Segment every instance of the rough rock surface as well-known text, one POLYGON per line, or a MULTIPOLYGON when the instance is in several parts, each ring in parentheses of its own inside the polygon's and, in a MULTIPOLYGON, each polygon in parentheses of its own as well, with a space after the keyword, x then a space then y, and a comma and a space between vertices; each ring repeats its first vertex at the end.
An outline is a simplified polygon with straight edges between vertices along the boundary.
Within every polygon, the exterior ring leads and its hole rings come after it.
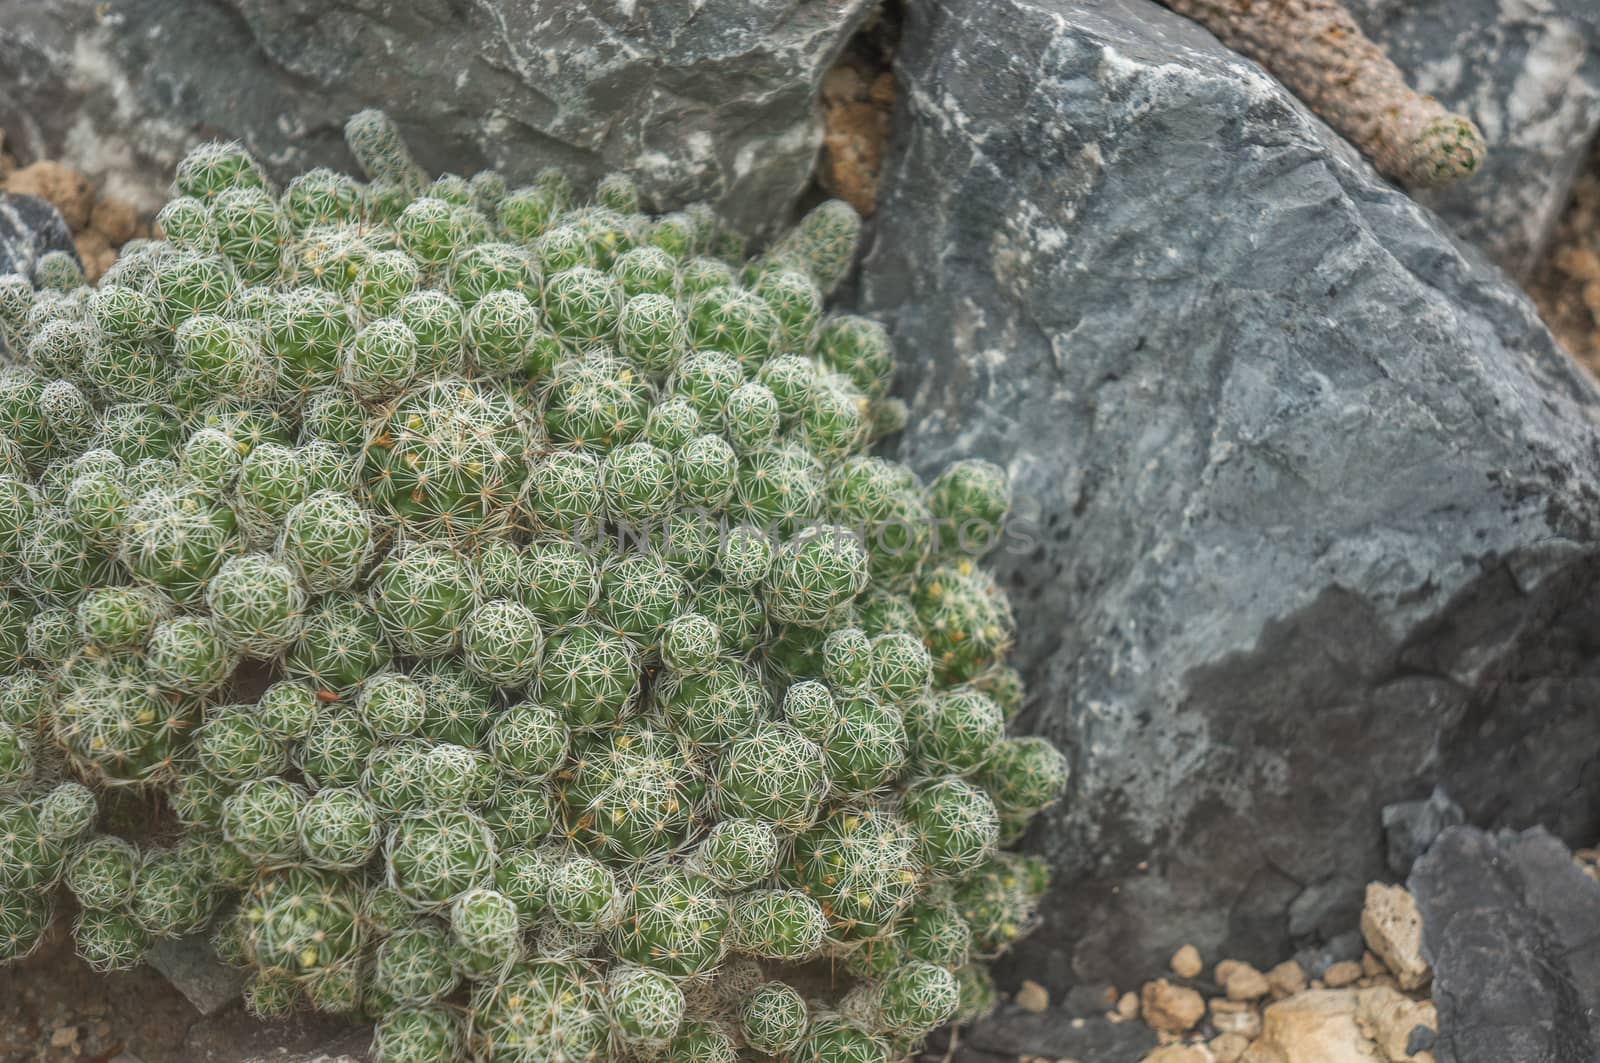
POLYGON ((1417 88, 1477 120, 1490 146, 1486 166, 1468 182, 1418 197, 1445 218, 1457 235, 1481 247, 1513 274, 1525 277, 1536 264, 1555 227, 1592 138, 1600 127, 1600 5, 1588 0, 1344 0, 1355 18, 1388 52, 1417 88))
POLYGON ((72 233, 57 210, 43 199, 0 191, 0 274, 20 273, 31 277, 38 258, 45 253, 54 250, 74 251, 72 233))
POLYGON ((1421 922, 1414 899, 1403 887, 1371 883, 1367 887, 1360 925, 1363 936, 1369 949, 1394 977, 1401 989, 1414 992, 1423 987, 1431 974, 1421 954, 1421 922))
POLYGON ((1388 869, 1396 876, 1403 877, 1408 874, 1415 861, 1445 829, 1464 823, 1464 812, 1442 789, 1437 787, 1426 800, 1399 802, 1383 807, 1382 814, 1388 869))
POLYGON ((190 1002, 201 1015, 212 1015, 238 999, 250 977, 248 968, 228 966, 220 961, 205 935, 198 934, 182 938, 165 939, 157 942, 145 953, 145 961, 167 978, 190 1002))
MULTIPOLYGON (((1112 1022, 1105 1017, 1105 1008, 1078 1008, 1067 1005, 1032 1014, 1012 1005, 1003 1008, 989 1020, 960 1030, 956 1057, 964 1063, 1018 1063, 1019 1057, 1042 1057, 1048 1060, 1068 1059, 1094 1063, 1138 1063, 1157 1043, 1157 1033, 1141 1021, 1112 1022)), ((949 1033, 943 1029, 932 1036, 920 1059, 927 1063, 948 1062, 949 1033)))
POLYGON ((1423 952, 1434 968, 1433 998, 1440 1024, 1433 1050, 1437 1063, 1501 1063, 1508 1060, 1588 1060, 1600 1057, 1600 953, 1594 939, 1600 924, 1600 885, 1574 864, 1567 848, 1542 829, 1490 834, 1465 826, 1446 831, 1414 868, 1408 882, 1423 918, 1423 952))
POLYGON ((1573 838, 1597 828, 1597 619, 1600 503, 1600 396, 1499 273, 1451 241, 1436 218, 1391 187, 1269 78, 1192 24, 1142 0, 928 0, 911 9, 897 62, 901 102, 885 186, 856 297, 896 329, 913 416, 901 450, 925 472, 957 457, 988 456, 1010 467, 1020 510, 996 563, 1015 601, 1031 695, 1020 722, 1069 748, 1075 781, 1031 838, 1059 869, 1042 930, 1014 954, 1011 982, 1030 976, 1052 991, 1093 978, 1134 985, 1162 969, 1176 941, 1269 968, 1297 947, 1318 947, 1355 926, 1365 884, 1386 871, 1381 808, 1445 785, 1475 823, 1545 823, 1573 838))
POLYGON ((344 118, 364 105, 385 106, 408 134, 420 163, 433 170, 466 173, 494 163, 515 182, 550 164, 593 176, 614 168, 629 169, 658 206, 710 198, 749 229, 778 222, 805 186, 821 136, 816 99, 821 79, 870 5, 867 0, 678 0, 576 4, 563 0, 380 0, 123 0, 111 6, 88 0, 0 0, 0 67, 6 83, 0 117, 24 157, 54 156, 106 181, 109 189, 153 208, 177 158, 197 139, 223 134, 240 136, 274 171, 286 176, 319 163, 354 168, 341 139, 344 118))
POLYGON ((1439 1063, 1425 1055, 1420 1059, 1406 1050, 1413 1030, 1429 1030, 1434 1014, 1427 1004, 1414 1002, 1389 987, 1365 989, 1334 989, 1312 990, 1269 1006, 1264 1012, 1261 1034, 1243 1055, 1243 1063, 1439 1063))

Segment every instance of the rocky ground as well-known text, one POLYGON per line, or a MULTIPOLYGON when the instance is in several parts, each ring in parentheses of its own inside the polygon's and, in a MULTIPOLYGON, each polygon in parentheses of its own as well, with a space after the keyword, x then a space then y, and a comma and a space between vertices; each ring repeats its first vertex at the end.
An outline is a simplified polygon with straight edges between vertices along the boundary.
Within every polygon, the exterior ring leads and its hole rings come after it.
MULTIPOLYGON (((1435 1063, 1431 1048, 1437 1038, 1438 1018, 1430 998, 1431 972, 1422 955, 1421 922, 1414 899, 1403 887, 1371 885, 1361 919, 1362 948, 1359 960, 1321 961, 1289 959, 1265 971, 1241 961, 1224 958, 1210 965, 1193 945, 1183 945, 1172 955, 1169 975, 1125 992, 1103 990, 1105 1021, 1113 1025, 1140 1023, 1152 1033, 1155 1046, 1142 1056, 1143 1063, 1296 1063, 1310 1060, 1385 1063, 1435 1063)), ((1050 1006, 1048 994, 1037 982, 1025 981, 1012 1004, 1025 1013, 1044 1014, 1050 1006)), ((1049 1056, 1019 1055, 1019 1063, 1051 1063, 1049 1056)), ((1054 1063, 1103 1063, 1098 1058, 1063 1057, 1054 1063)))
POLYGON ((318 1049, 350 1039, 351 1024, 336 1017, 307 1012, 269 1026, 248 1017, 239 1001, 203 1017, 166 978, 150 967, 105 975, 95 974, 74 956, 69 918, 59 918, 42 948, 23 963, 0 969, 0 1063, 234 1063, 255 1054, 270 1058, 318 1049))

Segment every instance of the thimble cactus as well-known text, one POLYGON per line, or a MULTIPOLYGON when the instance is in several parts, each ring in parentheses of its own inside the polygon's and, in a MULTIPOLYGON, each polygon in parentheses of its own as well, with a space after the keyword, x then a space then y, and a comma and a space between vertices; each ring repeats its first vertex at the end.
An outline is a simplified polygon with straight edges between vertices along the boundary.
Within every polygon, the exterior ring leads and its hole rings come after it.
POLYGON ((36 278, 0 277, 0 332, 21 363, 0 375, 0 963, 27 955, 43 938, 62 885, 77 899, 76 948, 94 969, 124 970, 160 938, 209 931, 224 960, 250 969, 245 1007, 261 1017, 307 1008, 372 1016, 376 1060, 734 1063, 746 1049, 793 1061, 881 1063, 911 1055, 933 1024, 985 1012, 996 998, 981 966, 1031 928, 1046 880, 1041 863, 1000 849, 1066 789, 1066 759, 1040 738, 1005 733, 1023 686, 1004 662, 1016 629, 1004 592, 983 567, 1011 505, 1004 471, 969 459, 924 483, 907 466, 866 454, 867 442, 892 422, 893 338, 883 325, 827 306, 854 255, 860 220, 843 204, 822 204, 756 260, 704 204, 651 218, 633 179, 611 174, 585 199, 558 170, 511 189, 496 173, 426 175, 381 111, 352 117, 348 140, 369 181, 316 169, 278 190, 240 144, 204 144, 184 159, 156 241, 130 245, 96 289, 60 260, 36 278), (98 814, 102 789, 159 791, 180 830, 163 848, 105 833, 121 816, 98 814), (779 978, 825 953, 841 977, 810 999, 779 978))

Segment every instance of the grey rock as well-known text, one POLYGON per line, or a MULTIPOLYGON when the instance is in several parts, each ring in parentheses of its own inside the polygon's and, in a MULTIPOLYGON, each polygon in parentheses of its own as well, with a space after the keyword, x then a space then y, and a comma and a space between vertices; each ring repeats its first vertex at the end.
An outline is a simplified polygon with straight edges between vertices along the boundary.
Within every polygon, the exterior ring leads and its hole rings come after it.
POLYGON ((1409 873, 1415 861, 1445 829, 1464 824, 1464 814, 1460 806, 1450 799, 1442 788, 1436 787, 1427 800, 1401 802, 1383 807, 1382 820, 1385 836, 1388 869, 1397 877, 1403 877, 1409 873))
POLYGON ((1530 273, 1547 244, 1600 122, 1600 7, 1591 0, 1544 0, 1513 4, 1498 0, 1345 0, 1355 18, 1410 77, 1414 86, 1477 120, 1490 146, 1485 167, 1471 180, 1417 197, 1442 215, 1456 234, 1485 250, 1503 267, 1519 277, 1530 273))
POLYGON ((383 106, 398 120, 425 168, 464 174, 495 164, 515 183, 552 164, 591 178, 616 168, 629 170, 658 207, 707 198, 751 231, 778 222, 808 181, 821 133, 816 101, 821 78, 870 7, 868 0, 618 0, 580 5, 563 0, 383 0, 128 0, 109 7, 91 0, 0 0, 0 71, 6 71, 0 118, 22 155, 60 158, 148 209, 158 205, 176 160, 197 140, 220 135, 240 138, 280 177, 320 164, 355 168, 342 142, 342 121, 363 106, 383 106))
POLYGON ((1546 823, 1567 838, 1596 831, 1600 726, 1593 648, 1600 577, 1600 397, 1498 270, 1450 238, 1438 219, 1390 185, 1274 81, 1189 22, 1142 0, 928 0, 910 7, 896 66, 902 89, 883 196, 857 280, 856 302, 895 330, 912 417, 900 450, 926 475, 959 457, 986 456, 1009 467, 1018 503, 1015 524, 994 561, 1019 615, 1017 659, 1032 689, 1017 726, 1047 734, 1070 752, 1073 785, 1027 840, 1053 859, 1059 884, 1043 906, 1043 928, 999 972, 1061 990, 1083 980, 1129 985, 1160 971, 1177 942, 1267 967, 1327 939, 1331 912, 1356 910, 1364 885, 1387 870, 1381 810, 1442 784, 1478 824, 1546 823))
POLYGON ((1542 829, 1491 834, 1468 827, 1448 829, 1417 864, 1407 882, 1423 920, 1423 955, 1433 968, 1432 996, 1439 1015, 1439 1031, 1432 1048, 1437 1063, 1500 1063, 1507 1060, 1591 1060, 1600 1055, 1600 954, 1593 945, 1600 922, 1600 884, 1575 865, 1567 847, 1542 829))
POLYGON ((1365 944, 1359 930, 1349 930, 1316 947, 1304 948, 1297 952, 1293 958, 1305 972, 1308 978, 1322 978, 1329 967, 1337 963, 1360 961, 1365 950, 1365 944))
POLYGON ((41 198, 0 191, 0 275, 16 273, 32 278, 37 260, 47 252, 61 250, 77 256, 69 227, 54 206, 41 198))
MULTIPOLYGON (((1015 1063, 1021 1057, 1067 1058, 1102 1063, 1137 1063, 1158 1045, 1155 1032, 1141 1021, 1111 1022, 1106 1017, 1106 1007, 1085 1011, 1069 1008, 1050 1008, 1035 1014, 1007 1004, 990 1017, 962 1028, 956 1041, 957 1058, 970 1063, 1015 1063)), ((920 1058, 928 1063, 944 1060, 951 1047, 947 1030, 933 1035, 920 1058)))
POLYGON ((146 952, 144 960, 168 979, 203 1016, 215 1014, 238 999, 249 977, 248 969, 230 966, 221 962, 205 936, 201 934, 160 940, 146 952))

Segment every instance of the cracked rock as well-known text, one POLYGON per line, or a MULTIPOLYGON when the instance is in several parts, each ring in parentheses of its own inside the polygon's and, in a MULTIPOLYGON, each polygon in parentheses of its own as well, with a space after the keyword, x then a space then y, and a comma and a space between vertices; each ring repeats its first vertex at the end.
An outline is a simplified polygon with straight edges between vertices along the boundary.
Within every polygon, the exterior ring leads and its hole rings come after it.
MULTIPOLYGON (((1588 1060, 1600 1057, 1600 952, 1593 943, 1600 921, 1600 885, 1574 864, 1569 849, 1543 829, 1489 833, 1468 826, 1448 829, 1416 864, 1407 882, 1422 918, 1422 955, 1433 967, 1432 999, 1438 1014, 1437 1036, 1430 1044, 1436 1063, 1504 1063, 1509 1060, 1588 1060)), ((1412 1033, 1410 1043, 1420 1046, 1429 1039, 1412 1033)))
POLYGON ((1407 875, 1415 861, 1446 828, 1464 823, 1463 811, 1440 787, 1436 787, 1427 800, 1399 802, 1383 807, 1382 816, 1389 871, 1400 877, 1407 875))
POLYGON ((866 0, 763 0, 708 5, 698 0, 659 0, 646 4, 577 4, 564 0, 489 0, 468 4, 407 0, 373 4, 336 0, 93 0, 0 0, 0 69, 6 72, 0 119, 24 157, 59 157, 147 210, 158 207, 174 164, 193 143, 220 134, 238 137, 282 178, 320 164, 354 169, 341 138, 344 119, 364 106, 384 106, 399 123, 424 167, 464 174, 495 164, 516 184, 549 164, 592 179, 611 169, 627 169, 656 207, 674 208, 692 200, 711 200, 739 226, 751 231, 779 224, 805 187, 822 137, 816 94, 823 76, 872 5, 866 0))
POLYGON ((1456 242, 1439 219, 1391 186, 1272 79, 1194 25, 1144 0, 926 0, 909 7, 894 71, 901 91, 892 146, 856 289, 856 304, 890 324, 906 362, 900 392, 913 410, 901 450, 925 474, 958 457, 987 457, 1010 469, 1019 511, 994 563, 1020 617, 1017 656, 1031 693, 1015 727, 1043 732, 1071 753, 1072 791, 1034 826, 1029 842, 1055 863, 1057 887, 1042 907, 1043 927, 1000 964, 1003 985, 1032 977, 1055 995, 1081 980, 1136 985, 1164 970, 1177 942, 1265 968, 1352 927, 1366 884, 1387 874, 1381 809, 1443 785, 1474 823, 1545 823, 1572 840, 1600 832, 1600 776, 1589 767, 1600 740, 1592 633, 1600 623, 1600 396, 1501 272, 1456 242))

